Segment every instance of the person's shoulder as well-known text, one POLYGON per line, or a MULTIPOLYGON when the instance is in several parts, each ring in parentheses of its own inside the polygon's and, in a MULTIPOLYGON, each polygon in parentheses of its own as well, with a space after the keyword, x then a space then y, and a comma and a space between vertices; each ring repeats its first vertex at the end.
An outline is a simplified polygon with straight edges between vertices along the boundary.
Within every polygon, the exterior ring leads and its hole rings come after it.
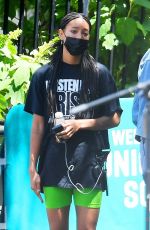
POLYGON ((143 56, 140 62, 140 66, 143 66, 145 62, 146 63, 148 61, 150 61, 150 49, 148 49, 143 56))
POLYGON ((99 70, 104 71, 108 71, 108 68, 103 64, 99 62, 96 62, 96 66, 99 70))
POLYGON ((45 64, 40 67, 34 72, 33 77, 32 76, 33 81, 43 81, 47 80, 47 79, 50 75, 52 71, 53 68, 51 64, 50 63, 46 63, 48 64, 45 64))
POLYGON ((99 62, 96 62, 97 70, 98 68, 99 76, 101 76, 103 78, 110 78, 111 74, 109 70, 106 65, 103 64, 99 62))
POLYGON ((106 65, 103 64, 99 62, 96 62, 96 66, 99 71, 103 73, 109 73, 109 70, 106 65))
POLYGON ((52 69, 52 65, 50 63, 46 63, 48 64, 45 64, 40 67, 36 70, 34 74, 37 75, 44 75, 51 71, 52 69))
POLYGON ((148 49, 145 53, 142 58, 143 61, 150 60, 150 49, 148 49))
POLYGON ((141 75, 143 71, 143 70, 145 67, 146 65, 149 69, 150 67, 150 49, 148 49, 143 56, 140 62, 138 70, 138 77, 139 79, 141 75))

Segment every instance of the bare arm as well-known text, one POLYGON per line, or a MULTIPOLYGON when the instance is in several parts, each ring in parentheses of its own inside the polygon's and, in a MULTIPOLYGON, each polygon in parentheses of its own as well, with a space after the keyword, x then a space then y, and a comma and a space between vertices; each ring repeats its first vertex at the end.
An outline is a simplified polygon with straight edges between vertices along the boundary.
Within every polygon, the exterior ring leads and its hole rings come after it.
POLYGON ((34 114, 33 118, 32 129, 31 137, 30 152, 30 165, 29 172, 30 170, 31 187, 36 194, 42 202, 43 202, 42 198, 40 194, 40 178, 36 170, 37 162, 39 154, 39 151, 43 135, 44 129, 44 118, 41 116, 34 114))
POLYGON ((40 147, 42 138, 43 137, 44 125, 44 121, 43 117, 35 114, 33 117, 32 130, 31 137, 30 154, 30 169, 36 169, 37 162, 38 158, 39 152, 40 147))
POLYGON ((94 119, 87 119, 69 120, 65 121, 65 123, 63 123, 64 131, 60 132, 58 135, 59 138, 67 139, 71 137, 73 134, 79 130, 103 130, 115 127, 119 125, 120 121, 120 115, 119 113, 115 113, 111 116, 104 116, 94 119))
POLYGON ((107 117, 109 116, 104 116, 94 119, 87 119, 79 120, 79 126, 80 128, 78 129, 82 129, 97 130, 103 130, 115 127, 115 126, 119 125, 120 121, 120 115, 117 113, 113 114, 114 115, 107 117))

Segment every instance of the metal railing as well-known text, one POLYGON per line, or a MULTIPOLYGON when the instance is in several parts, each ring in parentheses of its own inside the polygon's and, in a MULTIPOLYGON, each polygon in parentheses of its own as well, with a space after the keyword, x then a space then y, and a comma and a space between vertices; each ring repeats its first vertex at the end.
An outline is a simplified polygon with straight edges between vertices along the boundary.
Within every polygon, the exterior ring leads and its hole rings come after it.
MULTIPOLYGON (((43 2, 42 0, 37 0, 33 1, 34 3, 33 18, 33 28, 30 29, 33 31, 33 38, 31 42, 33 42, 32 46, 32 50, 37 48, 39 44, 40 38, 39 34, 41 27, 39 23, 40 19, 40 15, 41 9, 43 2)), ((95 34, 93 44, 94 44, 93 51, 93 55, 98 62, 101 58, 100 50, 99 35, 99 30, 101 22, 100 11, 101 13, 102 0, 96 0, 96 15, 95 34)), ((49 0, 49 7, 48 11, 49 17, 47 22, 47 40, 52 39, 55 31, 56 31, 56 26, 57 0, 49 0)), ((127 80, 128 70, 128 66, 127 68, 126 64, 129 57, 128 50, 127 46, 123 45, 123 47, 120 52, 122 53, 122 61, 125 65, 122 72, 120 83, 120 87, 121 89, 125 88, 127 80)), ((3 19, 3 33, 6 34, 9 32, 9 28, 10 18, 9 19, 10 6, 13 0, 3 0, 4 6, 3 5, 4 10, 3 19)), ((19 4, 19 8, 17 13, 18 27, 23 31, 25 27, 25 17, 26 17, 25 13, 26 9, 25 0, 18 0, 19 4)), ((107 62, 106 64, 110 70, 113 75, 114 71, 114 62, 115 50, 111 50, 106 52, 107 62)), ((88 8, 91 0, 77 0, 77 12, 84 12, 84 14, 88 14, 88 8)), ((18 53, 20 54, 25 52, 26 48, 24 42, 27 36, 23 32, 20 37, 19 36, 18 49, 18 53)), ((64 7, 65 8, 61 9, 64 15, 71 11, 71 0, 64 0, 64 7)), ((141 7, 139 17, 140 22, 142 23, 145 17, 145 12, 143 7, 141 7)), ((115 30, 115 15, 116 14, 112 13, 111 18, 112 24, 111 31, 114 32, 115 30)), ((111 4, 115 4, 115 0, 111 0, 111 4)), ((139 67, 137 65, 136 69, 139 67)))
MULTIPOLYGON (((33 39, 33 49, 35 49, 38 47, 39 31, 39 16, 41 4, 41 0, 35 0, 34 22, 33 39)), ((49 9, 49 15, 48 38, 51 39, 53 38, 53 34, 55 29, 55 19, 56 1, 54 0, 50 0, 49 9)), ((101 1, 97 0, 96 26, 95 33, 95 56, 96 60, 98 60, 99 46, 99 35, 100 19, 100 15, 101 1)), ((4 9, 3 28, 3 33, 6 34, 10 31, 8 31, 9 25, 9 19, 10 1, 12 0, 6 0, 8 1, 4 1, 4 9)), ((20 0, 19 17, 19 21, 18 26, 22 31, 24 28, 24 14, 25 0, 20 0)), ((89 2, 89 0, 84 1, 82 0, 78 0, 78 12, 83 12, 87 15, 87 9, 89 2)), ((23 41, 24 37, 23 32, 19 39, 18 48, 18 53, 23 53, 23 48, 24 46, 23 41)), ((66 0, 65 3, 64 15, 70 11, 70 0, 66 0)))

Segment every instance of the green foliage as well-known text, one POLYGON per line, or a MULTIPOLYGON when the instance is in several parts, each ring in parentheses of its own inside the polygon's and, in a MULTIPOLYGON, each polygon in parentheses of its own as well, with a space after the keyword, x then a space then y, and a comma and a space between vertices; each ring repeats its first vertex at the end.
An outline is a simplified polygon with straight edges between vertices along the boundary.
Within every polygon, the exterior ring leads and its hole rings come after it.
MULTIPOLYGON (((118 88, 127 87, 132 84, 136 84, 137 80, 137 72, 140 58, 142 57, 145 51, 149 48, 150 40, 150 16, 149 18, 150 10, 150 2, 147 0, 131 0, 127 1, 123 0, 116 0, 113 5, 110 0, 103 0, 100 14, 101 14, 101 23, 99 35, 100 43, 100 61, 108 66, 110 61, 109 59, 110 55, 110 51, 114 50, 113 51, 114 57, 113 64, 113 68, 112 72, 115 78, 118 88), (124 83, 122 85, 122 79, 125 79, 124 83)), ((96 23, 96 19, 95 15, 96 13, 96 9, 92 18, 92 27, 95 28, 96 23)))
POLYGON ((106 49, 111 50, 112 50, 114 46, 117 46, 119 42, 116 38, 115 34, 111 33, 110 33, 106 34, 106 35, 102 44, 106 49))
POLYGON ((18 29, 13 32, 11 32, 7 35, 0 35, 0 119, 4 119, 4 118, 10 107, 19 103, 24 103, 25 101, 26 95, 30 82, 32 76, 35 70, 43 64, 47 63, 50 57, 54 51, 53 44, 58 41, 58 37, 55 38, 48 43, 44 42, 43 46, 39 46, 38 50, 33 50, 30 55, 31 56, 25 55, 17 55, 17 51, 16 47, 13 43, 13 40, 17 40, 21 33, 21 30, 18 29))
POLYGON ((149 0, 134 0, 132 1, 136 4, 147 8, 150 9, 150 4, 149 0))
POLYGON ((39 50, 33 50, 30 54, 34 56, 34 61, 38 63, 42 63, 41 62, 44 64, 49 58, 53 53, 55 49, 53 46, 53 44, 59 41, 60 40, 58 36, 56 36, 56 37, 48 42, 49 43, 44 42, 43 45, 39 46, 38 49, 39 50))
MULTIPOLYGON (((120 39, 119 40, 123 42, 127 46, 131 44, 131 43, 134 39, 137 34, 137 25, 135 20, 131 18, 119 18, 116 23, 116 33, 120 39)), ((142 25, 141 26, 142 28, 142 25)))

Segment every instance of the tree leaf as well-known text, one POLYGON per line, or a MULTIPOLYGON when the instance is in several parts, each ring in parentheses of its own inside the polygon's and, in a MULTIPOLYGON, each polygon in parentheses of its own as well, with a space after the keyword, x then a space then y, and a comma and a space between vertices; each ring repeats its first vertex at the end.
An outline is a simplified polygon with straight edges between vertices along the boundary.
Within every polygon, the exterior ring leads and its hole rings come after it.
POLYGON ((15 46, 13 44, 11 40, 8 40, 7 42, 7 46, 11 54, 11 56, 13 56, 17 54, 17 50, 15 46))
POLYGON ((99 38, 101 39, 103 37, 110 31, 111 27, 111 19, 109 18, 110 19, 106 19, 105 23, 101 25, 99 33, 99 38))
POLYGON ((136 21, 137 24, 137 28, 142 31, 142 32, 144 36, 145 37, 147 33, 147 32, 142 24, 138 21, 136 21))
POLYGON ((4 120, 4 112, 0 107, 0 120, 4 120))
POLYGON ((11 58, 11 53, 7 46, 4 46, 4 47, 0 49, 0 55, 7 56, 5 57, 11 58))
POLYGON ((8 35, 0 34, 0 48, 4 47, 6 40, 7 42, 8 36, 8 35))
POLYGON ((148 0, 134 0, 132 1, 136 4, 147 8, 150 9, 150 1, 148 0))
POLYGON ((133 18, 129 18, 123 17, 125 18, 119 18, 116 23, 116 33, 122 42, 126 44, 126 45, 130 45, 133 40, 134 40, 135 36, 137 33, 137 26, 136 22, 133 18))
POLYGON ((144 21, 143 26, 146 31, 150 32, 150 18, 148 18, 148 19, 144 21))
POLYGON ((22 87, 19 91, 14 92, 11 96, 11 105, 13 105, 13 106, 20 103, 23 104, 24 102, 25 95, 23 89, 22 91, 22 87))
POLYGON ((24 61, 20 61, 20 64, 22 63, 22 65, 20 65, 19 66, 15 72, 14 73, 13 77, 16 88, 17 87, 21 85, 25 82, 27 82, 30 78, 30 70, 29 63, 28 63, 24 61))
POLYGON ((6 109, 8 104, 6 99, 1 93, 0 96, 0 108, 2 109, 6 109))
POLYGON ((2 81, 7 78, 8 74, 8 71, 6 71, 2 69, 0 71, 0 81, 2 81))
POLYGON ((8 101, 14 93, 13 87, 12 83, 11 85, 9 85, 7 89, 8 91, 7 95, 6 93, 5 96, 6 100, 8 101))
POLYGON ((32 63, 32 65, 30 65, 31 73, 33 74, 37 69, 41 67, 41 64, 37 63, 32 63))
POLYGON ((0 81, 0 91, 4 90, 8 90, 8 87, 11 83, 12 79, 5 79, 2 81, 0 81))
POLYGON ((10 40, 18 40, 19 36, 22 34, 22 30, 18 28, 16 30, 12 31, 10 31, 8 35, 10 40))
POLYGON ((102 43, 102 47, 103 45, 106 49, 111 50, 112 50, 114 46, 117 46, 119 42, 116 38, 116 37, 113 33, 109 33, 111 34, 107 34, 105 37, 105 41, 102 43))

